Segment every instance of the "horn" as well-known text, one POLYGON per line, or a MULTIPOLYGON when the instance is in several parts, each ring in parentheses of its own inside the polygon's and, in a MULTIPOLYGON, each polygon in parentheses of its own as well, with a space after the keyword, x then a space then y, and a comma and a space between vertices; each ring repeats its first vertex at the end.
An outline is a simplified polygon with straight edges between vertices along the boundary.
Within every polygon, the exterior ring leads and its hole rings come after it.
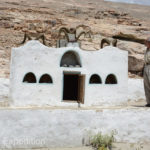
POLYGON ((26 33, 24 34, 24 38, 23 41, 19 44, 24 44, 26 41, 26 39, 31 40, 33 39, 26 33))
POLYGON ((105 38, 103 39, 102 40, 100 46, 102 49, 104 45, 106 42, 109 46, 110 44, 110 40, 106 38, 105 38))

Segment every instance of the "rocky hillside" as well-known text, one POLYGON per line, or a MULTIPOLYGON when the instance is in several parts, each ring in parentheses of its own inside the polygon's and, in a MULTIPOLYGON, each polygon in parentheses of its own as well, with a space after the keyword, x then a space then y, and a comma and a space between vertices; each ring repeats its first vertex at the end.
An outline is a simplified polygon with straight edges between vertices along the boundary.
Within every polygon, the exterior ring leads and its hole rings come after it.
MULTIPOLYGON (((150 21, 150 7, 146 6, 135 5, 116 3, 109 2, 105 2, 102 0, 51 0, 32 0, 28 1, 24 0, 1 0, 0 3, 0 77, 9 77, 9 68, 11 51, 11 47, 16 47, 23 41, 24 33, 44 33, 46 40, 47 45, 55 47, 56 45, 56 41, 58 38, 58 32, 60 27, 75 27, 79 25, 83 25, 82 30, 90 30, 92 35, 91 38, 82 36, 80 39, 83 49, 92 50, 98 50, 100 46, 101 39, 105 37, 110 38, 121 33, 124 34, 130 34, 136 38, 145 39, 150 35, 150 29, 149 25, 150 21)), ((143 65, 143 61, 145 46, 142 44, 125 40, 118 40, 117 47, 129 51, 129 75, 134 77, 141 74, 141 72, 143 65)))

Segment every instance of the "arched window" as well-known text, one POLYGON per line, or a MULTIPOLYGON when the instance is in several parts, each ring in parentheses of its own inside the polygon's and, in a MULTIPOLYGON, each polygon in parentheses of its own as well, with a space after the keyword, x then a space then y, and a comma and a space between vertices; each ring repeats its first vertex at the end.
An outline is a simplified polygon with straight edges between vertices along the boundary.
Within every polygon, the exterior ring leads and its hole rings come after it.
POLYGON ((24 77, 23 82, 30 83, 36 83, 36 79, 35 75, 31 72, 27 73, 24 77))
POLYGON ((50 75, 46 74, 42 75, 39 81, 39 83, 52 83, 52 79, 50 75))
POLYGON ((109 74, 106 79, 105 84, 117 84, 117 79, 115 75, 111 74, 109 74))
POLYGON ((89 83, 92 84, 101 84, 102 82, 102 81, 99 75, 95 74, 91 76, 90 79, 89 83))
POLYGON ((73 51, 69 51, 65 53, 62 57, 60 64, 61 67, 81 67, 81 63, 79 55, 75 52, 73 51))

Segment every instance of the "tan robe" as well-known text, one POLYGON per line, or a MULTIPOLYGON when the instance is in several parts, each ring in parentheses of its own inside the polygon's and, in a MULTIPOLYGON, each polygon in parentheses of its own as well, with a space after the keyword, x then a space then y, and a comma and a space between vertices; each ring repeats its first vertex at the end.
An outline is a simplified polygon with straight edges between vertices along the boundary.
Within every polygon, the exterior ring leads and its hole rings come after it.
POLYGON ((150 104, 150 49, 147 49, 147 50, 144 56, 145 65, 144 70, 144 85, 145 93, 147 104, 150 104))

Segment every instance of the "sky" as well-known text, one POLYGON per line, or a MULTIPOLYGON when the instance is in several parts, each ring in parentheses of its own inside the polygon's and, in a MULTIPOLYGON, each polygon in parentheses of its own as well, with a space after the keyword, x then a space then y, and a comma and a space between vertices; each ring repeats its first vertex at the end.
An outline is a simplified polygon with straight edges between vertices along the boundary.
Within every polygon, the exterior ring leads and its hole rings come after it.
POLYGON ((132 3, 146 5, 150 5, 150 0, 104 0, 106 1, 119 2, 132 3))

